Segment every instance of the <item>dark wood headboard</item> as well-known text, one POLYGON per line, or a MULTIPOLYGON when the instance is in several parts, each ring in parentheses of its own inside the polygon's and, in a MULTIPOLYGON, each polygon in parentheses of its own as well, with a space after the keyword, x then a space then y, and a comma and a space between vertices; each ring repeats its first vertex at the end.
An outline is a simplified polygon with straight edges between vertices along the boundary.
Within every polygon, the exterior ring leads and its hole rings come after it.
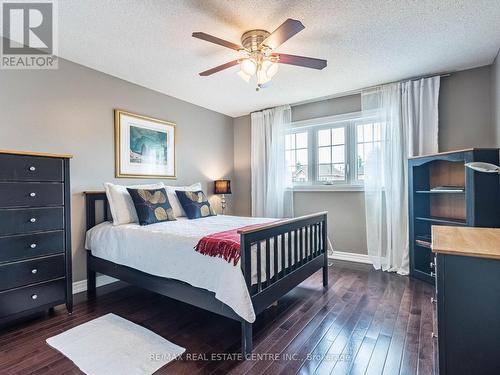
POLYGON ((104 191, 97 191, 95 192, 84 192, 85 197, 86 215, 86 230, 90 229, 101 222, 109 220, 109 206, 106 194, 104 191), (103 220, 99 220, 96 215, 97 211, 96 208, 98 203, 102 205, 103 220))

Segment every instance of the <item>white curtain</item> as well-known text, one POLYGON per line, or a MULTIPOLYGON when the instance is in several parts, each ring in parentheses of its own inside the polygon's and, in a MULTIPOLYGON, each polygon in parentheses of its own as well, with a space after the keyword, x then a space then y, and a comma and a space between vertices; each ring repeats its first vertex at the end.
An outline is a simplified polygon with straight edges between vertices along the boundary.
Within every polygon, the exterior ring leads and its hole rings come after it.
POLYGON ((251 145, 252 203, 252 215, 259 217, 274 217, 278 218, 293 217, 293 206, 292 177, 286 165, 285 154, 285 134, 291 123, 291 109, 289 105, 251 113, 251 145))
POLYGON ((367 158, 365 169, 365 199, 367 239, 368 253, 372 260, 375 268, 408 275, 409 265, 408 219, 408 157, 421 154, 438 152, 438 102, 440 77, 433 77, 416 81, 391 84, 362 92, 362 110, 372 114, 381 125, 381 142, 367 158))

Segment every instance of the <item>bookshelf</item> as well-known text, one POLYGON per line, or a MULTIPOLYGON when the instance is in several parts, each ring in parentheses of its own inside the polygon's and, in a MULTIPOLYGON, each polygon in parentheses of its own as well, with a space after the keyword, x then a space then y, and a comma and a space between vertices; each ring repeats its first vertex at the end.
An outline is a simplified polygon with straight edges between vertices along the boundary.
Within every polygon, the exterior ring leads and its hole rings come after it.
POLYGON ((433 225, 491 227, 500 227, 500 207, 499 176, 495 174, 489 174, 476 172, 463 165, 469 162, 478 161, 499 164, 499 149, 481 149, 477 148, 409 158, 409 219, 410 275, 417 278, 434 284, 434 257, 431 250, 432 240, 431 229, 433 225))

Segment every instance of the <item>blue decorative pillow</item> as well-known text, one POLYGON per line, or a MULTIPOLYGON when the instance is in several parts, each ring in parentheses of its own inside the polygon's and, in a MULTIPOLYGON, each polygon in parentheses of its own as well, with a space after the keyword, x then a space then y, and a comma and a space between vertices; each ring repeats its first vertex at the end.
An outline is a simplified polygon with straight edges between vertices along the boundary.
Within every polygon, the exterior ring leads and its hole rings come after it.
POLYGON ((209 202, 203 191, 176 191, 176 193, 181 205, 186 213, 187 217, 190 219, 194 219, 211 216, 216 216, 216 214, 209 202))
POLYGON ((164 188, 156 189, 135 189, 127 188, 135 207, 140 225, 148 225, 160 222, 177 220, 167 197, 167 194, 164 188))

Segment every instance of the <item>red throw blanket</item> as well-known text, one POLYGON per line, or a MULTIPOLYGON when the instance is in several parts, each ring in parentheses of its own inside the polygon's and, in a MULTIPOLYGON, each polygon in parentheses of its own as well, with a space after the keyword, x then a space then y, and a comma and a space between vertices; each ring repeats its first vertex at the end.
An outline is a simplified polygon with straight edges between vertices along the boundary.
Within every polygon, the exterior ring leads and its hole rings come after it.
POLYGON ((229 263, 233 262, 233 265, 236 266, 240 258, 240 235, 237 231, 244 229, 257 228, 261 226, 269 224, 270 223, 264 224, 256 224, 230 230, 215 233, 202 237, 194 248, 194 249, 202 254, 210 256, 223 258, 229 263))

